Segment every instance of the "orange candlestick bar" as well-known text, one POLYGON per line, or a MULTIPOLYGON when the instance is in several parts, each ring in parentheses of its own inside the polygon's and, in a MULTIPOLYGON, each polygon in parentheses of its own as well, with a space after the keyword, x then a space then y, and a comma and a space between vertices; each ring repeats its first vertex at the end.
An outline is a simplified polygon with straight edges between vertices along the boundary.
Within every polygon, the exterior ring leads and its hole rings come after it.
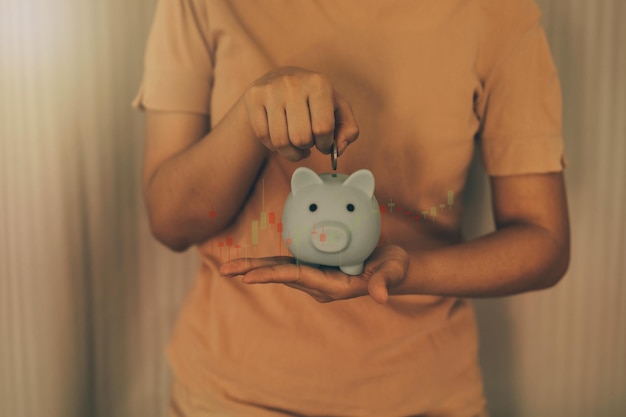
POLYGON ((276 217, 275 212, 269 212, 268 222, 270 225, 271 230, 274 230, 274 226, 276 223, 276 217))

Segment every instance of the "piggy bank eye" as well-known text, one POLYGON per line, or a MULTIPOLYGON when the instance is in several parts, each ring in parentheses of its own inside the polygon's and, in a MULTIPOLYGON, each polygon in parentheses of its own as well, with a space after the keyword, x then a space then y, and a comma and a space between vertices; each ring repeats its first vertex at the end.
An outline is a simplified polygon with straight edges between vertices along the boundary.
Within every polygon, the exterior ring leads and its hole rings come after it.
POLYGON ((354 205, 350 203, 349 205, 348 203, 346 207, 349 212, 353 212, 355 209, 354 205))
POLYGON ((310 204, 309 209, 311 212, 315 212, 317 210, 317 206, 314 202, 313 204, 310 204))

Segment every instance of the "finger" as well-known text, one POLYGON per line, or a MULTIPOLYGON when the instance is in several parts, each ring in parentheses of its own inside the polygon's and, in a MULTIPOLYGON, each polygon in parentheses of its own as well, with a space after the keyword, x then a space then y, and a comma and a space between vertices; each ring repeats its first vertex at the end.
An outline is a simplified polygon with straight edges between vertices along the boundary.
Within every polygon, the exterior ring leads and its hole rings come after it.
POLYGON ((250 103, 247 107, 249 120, 254 133, 258 140, 270 150, 274 152, 276 151, 271 142, 269 127, 266 110, 262 104, 250 103))
POLYGON ((244 277, 244 282, 249 283, 299 283, 306 286, 306 282, 312 283, 311 275, 321 273, 318 269, 308 266, 295 263, 268 263, 267 265, 248 270, 244 277), (305 282, 301 282, 302 278, 306 277, 305 282))
POLYGON ((350 104, 344 98, 337 94, 336 93, 335 104, 335 130, 334 137, 337 144, 339 155, 343 154, 348 145, 355 141, 359 134, 359 129, 350 104))
POLYGON ((293 263, 295 262, 294 258, 286 256, 281 256, 277 257, 253 258, 238 258, 222 264, 219 269, 220 273, 225 276, 242 275, 254 269, 269 266, 293 263))
POLYGON ((368 287, 368 291, 374 300, 382 304, 387 303, 389 292, 389 288, 393 285, 401 281, 404 277, 405 269, 398 260, 394 258, 390 258, 379 264, 369 280, 368 287))
POLYGON ((291 264, 293 265, 275 265, 255 269, 244 275, 243 280, 246 284, 259 284, 280 283, 304 292, 320 302, 326 302, 357 297, 367 294, 367 281, 361 277, 355 276, 350 276, 336 270, 322 270, 308 266, 291 264))
POLYGON ((286 115, 289 140, 291 145, 299 149, 309 149, 315 144, 311 130, 311 122, 308 107, 306 101, 300 102, 289 102, 286 108, 286 115))
POLYGON ((388 300, 388 285, 386 277, 384 272, 378 271, 370 279, 368 285, 368 291, 370 295, 377 303, 381 304, 385 304, 388 300))
POLYGON ((272 146, 276 149, 276 151, 290 161, 295 162, 300 160, 306 157, 310 154, 310 150, 300 150, 292 146, 289 140, 285 110, 282 106, 268 106, 266 109, 272 146))
POLYGON ((289 148, 289 142, 288 135, 285 112, 282 106, 266 106, 265 109, 267 116, 270 139, 272 147, 279 153, 285 153, 285 148, 289 148))
POLYGON ((327 302, 332 301, 332 298, 326 294, 318 290, 305 287, 296 283, 283 283, 283 285, 287 286, 305 293, 309 295, 319 302, 327 302))
POLYGON ((257 284, 280 283, 307 293, 320 302, 327 302, 335 300, 352 298, 368 294, 368 282, 360 276, 350 276, 342 273, 337 270, 325 269, 321 270, 313 267, 294 264, 272 264, 251 270, 244 275, 242 281, 248 284, 257 284))
POLYGON ((296 264, 284 265, 273 265, 255 269, 245 274, 243 278, 243 283, 254 284, 281 283, 303 291, 314 297, 317 301, 324 302, 335 300, 352 298, 368 294, 367 281, 360 276, 349 276, 333 269, 319 269, 296 264))
POLYGON ((310 94, 308 99, 311 127, 316 146, 322 153, 327 154, 331 152, 334 139, 335 122, 334 107, 331 89, 320 86, 320 88, 310 94))

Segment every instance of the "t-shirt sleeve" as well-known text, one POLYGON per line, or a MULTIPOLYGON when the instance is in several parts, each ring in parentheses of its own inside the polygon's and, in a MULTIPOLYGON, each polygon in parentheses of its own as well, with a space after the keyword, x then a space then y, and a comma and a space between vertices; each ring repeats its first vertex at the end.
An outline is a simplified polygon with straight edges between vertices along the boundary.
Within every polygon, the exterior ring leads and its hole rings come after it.
POLYGON ((559 78, 540 19, 540 12, 533 0, 498 0, 500 10, 488 12, 486 18, 495 20, 486 24, 487 30, 484 41, 485 57, 483 88, 477 99, 477 115, 481 122, 478 138, 485 170, 489 175, 500 176, 561 171, 566 165, 562 133, 562 102, 559 78))
POLYGON ((210 114, 210 100, 213 70, 213 50, 209 33, 209 25, 204 0, 159 0, 148 39, 144 59, 144 69, 140 88, 132 104, 134 108, 142 109, 210 114))

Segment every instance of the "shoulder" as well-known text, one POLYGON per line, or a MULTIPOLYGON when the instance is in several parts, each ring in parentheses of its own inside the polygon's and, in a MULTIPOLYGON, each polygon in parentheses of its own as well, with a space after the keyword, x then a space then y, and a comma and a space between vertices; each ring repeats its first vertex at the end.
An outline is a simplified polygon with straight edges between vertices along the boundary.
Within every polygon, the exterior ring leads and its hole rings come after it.
POLYGON ((528 29, 539 21, 541 17, 541 12, 535 0, 481 0, 483 23, 483 40, 494 43, 501 42, 507 42, 525 33, 528 29))
POLYGON ((540 24, 541 12, 535 0, 481 0, 481 20, 479 53, 479 72, 486 76, 489 71, 499 60, 503 59, 530 30, 540 24))
POLYGON ((535 0, 481 0, 482 6, 487 12, 497 16, 500 18, 507 18, 511 20, 516 20, 528 15, 537 15, 539 12, 539 8, 537 5, 535 0))

